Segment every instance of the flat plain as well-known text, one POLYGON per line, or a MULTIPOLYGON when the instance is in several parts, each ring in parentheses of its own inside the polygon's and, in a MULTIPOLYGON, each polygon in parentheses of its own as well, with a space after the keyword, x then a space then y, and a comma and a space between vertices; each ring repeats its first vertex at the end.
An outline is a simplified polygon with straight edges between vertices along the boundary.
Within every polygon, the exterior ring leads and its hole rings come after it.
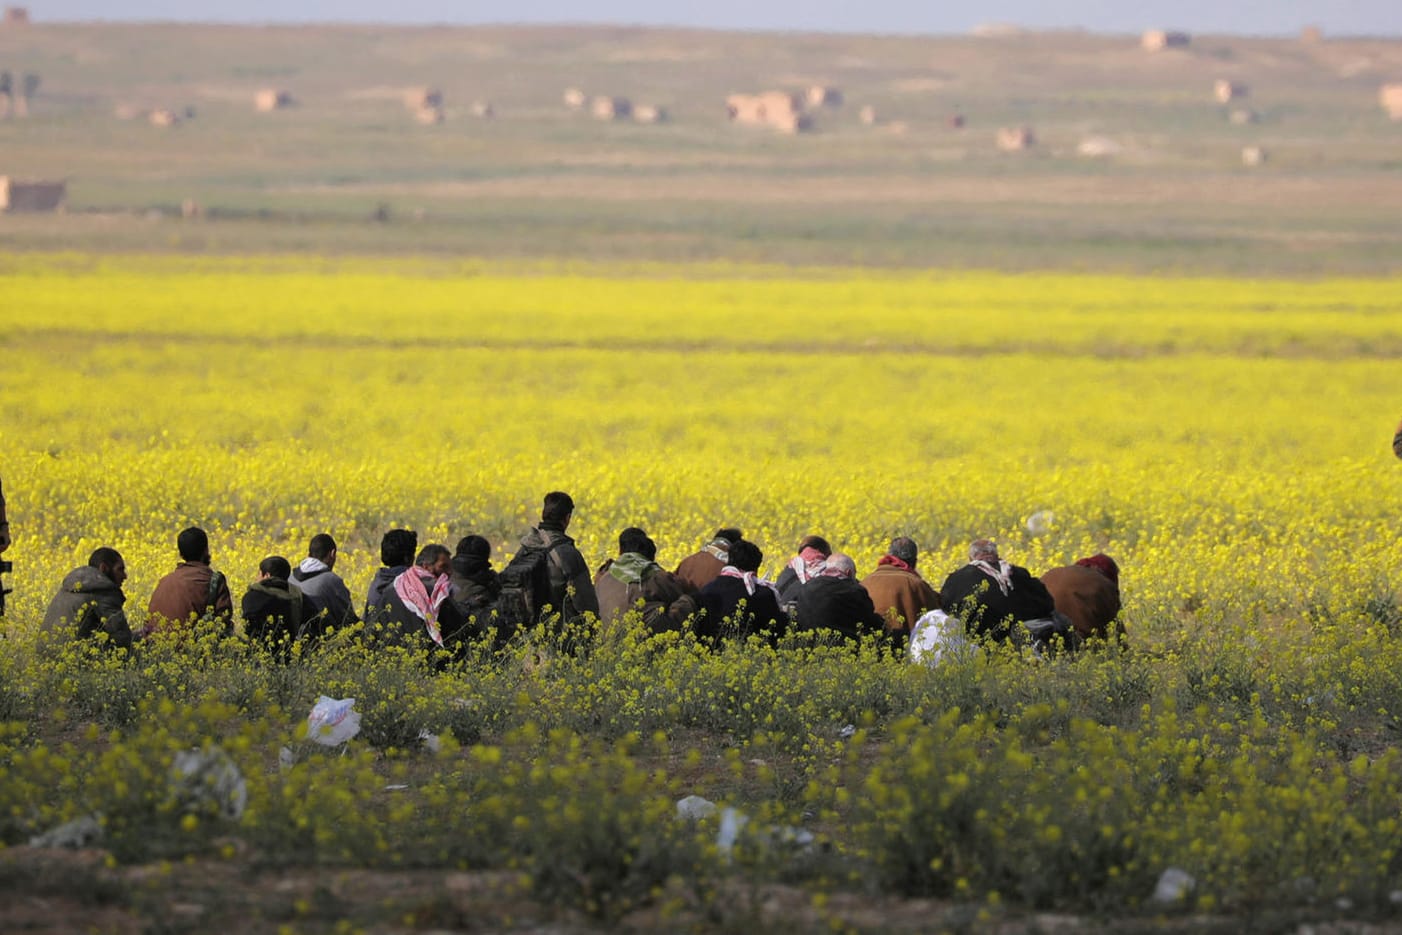
POLYGON ((1074 33, 933 37, 744 34, 616 28, 437 28, 40 25, 0 31, 0 67, 43 78, 30 119, 0 122, 0 174, 70 179, 69 217, 5 217, 0 242, 12 248, 394 253, 613 260, 712 259, 791 264, 1303 275, 1392 273, 1397 270, 1402 128, 1378 106, 1378 87, 1402 74, 1402 41, 1195 36, 1189 48, 1147 53, 1134 37, 1074 33), (814 132, 791 135, 728 123, 724 99, 736 92, 801 91, 816 83, 840 88, 845 103, 815 112, 814 132), (561 95, 570 87, 664 107, 671 120, 657 125, 599 121, 565 107, 561 95), (421 126, 402 100, 407 90, 427 86, 442 91, 445 122, 421 126), (999 127, 1031 127, 1038 142, 1026 152, 999 152, 994 141, 999 127), (286 89, 298 106, 260 115, 252 104, 259 88, 286 89), (195 115, 174 128, 150 127, 143 116, 154 107, 195 115), (1212 95, 1218 78, 1246 86, 1247 97, 1221 105, 1212 95), (177 219, 187 198, 205 212, 197 224, 177 219), (1246 168, 1242 149, 1264 148, 1266 164, 1246 168), (474 102, 491 103, 493 119, 473 118, 474 102), (1252 112, 1255 123, 1232 123, 1235 110, 1252 112), (1110 155, 1078 155, 1089 140, 1110 155))
POLYGON ((600 29, 265 28, 39 24, 0 31, 0 67, 44 76, 30 118, 0 121, 0 173, 70 180, 63 214, 0 214, 0 441, 16 563, 0 659, 0 928, 46 931, 813 930, 872 931, 1283 931, 1311 925, 1390 931, 1402 889, 1402 643, 1396 540, 1395 361, 1402 346, 1401 128, 1377 107, 1377 85, 1402 70, 1402 42, 1194 37, 1190 48, 1150 54, 1128 36, 833 37, 600 29), (777 574, 803 534, 820 531, 870 571, 893 534, 914 535, 936 586, 983 534, 1035 573, 1102 549, 1120 561, 1128 643, 1050 659, 994 648, 930 668, 807 635, 710 651, 687 633, 649 637, 634 619, 575 642, 541 627, 497 653, 483 644, 431 672, 421 653, 376 651, 349 631, 284 665, 237 636, 148 641, 130 655, 48 642, 39 623, 59 580, 100 544, 123 550, 133 620, 174 560, 174 533, 198 523, 238 595, 269 552, 299 559, 310 534, 332 530, 358 601, 389 526, 417 528, 421 543, 485 534, 500 566, 555 487, 580 503, 572 530, 592 565, 612 554, 621 527, 646 526, 670 568, 720 524, 741 524, 777 574), (728 123, 721 105, 729 92, 837 85, 847 100, 794 137, 728 123), (562 104, 569 86, 665 106, 673 119, 658 126, 596 121, 562 104), (308 742, 305 717, 320 694, 357 699, 361 736, 333 751, 308 742), (401 102, 419 84, 443 90, 445 122, 421 126, 401 102), (77 851, 30 842, 75 820, 97 830, 77 851), (675 817, 686 795, 700 795, 751 820, 675 817), (996 150, 997 127, 1031 125, 1039 142, 1025 153, 996 150), (287 89, 299 106, 261 115, 251 105, 260 87, 287 89), (195 114, 172 129, 115 114, 158 107, 195 114), (1250 97, 1223 107, 1211 98, 1215 78, 1247 83, 1250 97), (1112 140, 1115 156, 1080 156, 1086 139, 1112 140), (1263 166, 1242 165, 1244 146, 1267 150, 1263 166))

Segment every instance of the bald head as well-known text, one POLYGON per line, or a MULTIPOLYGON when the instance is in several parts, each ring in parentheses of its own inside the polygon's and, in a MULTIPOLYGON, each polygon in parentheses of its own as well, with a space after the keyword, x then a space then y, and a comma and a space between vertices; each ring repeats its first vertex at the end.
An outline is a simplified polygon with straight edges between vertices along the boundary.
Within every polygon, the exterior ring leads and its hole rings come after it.
POLYGON ((821 575, 827 577, 854 578, 856 573, 855 563, 851 557, 843 553, 834 553, 827 558, 821 575))

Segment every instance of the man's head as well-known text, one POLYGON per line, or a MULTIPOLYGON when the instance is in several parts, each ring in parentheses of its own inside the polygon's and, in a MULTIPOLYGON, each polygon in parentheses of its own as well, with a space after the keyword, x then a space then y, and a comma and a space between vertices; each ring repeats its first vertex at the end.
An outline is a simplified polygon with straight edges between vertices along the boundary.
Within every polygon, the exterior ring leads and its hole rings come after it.
POLYGON ((467 535, 460 539, 456 546, 456 554, 475 561, 486 562, 490 560, 491 552, 490 542, 485 538, 479 535, 467 535))
POLYGON ((642 555, 650 561, 655 560, 656 554, 656 545, 643 529, 635 527, 629 527, 621 532, 619 538, 619 554, 632 553, 637 553, 642 555))
POLYGON ((203 529, 196 527, 191 527, 182 531, 177 538, 178 551, 182 559, 186 562, 209 564, 211 559, 207 535, 203 529))
POLYGON ((1092 568, 1098 571, 1118 586, 1119 574, 1119 567, 1113 558, 1103 553, 1097 553, 1096 555, 1081 559, 1076 562, 1077 565, 1092 568))
POLYGON ((825 558, 832 555, 832 548, 826 539, 817 535, 808 535, 803 538, 799 545, 798 550, 800 554, 807 548, 811 548, 822 554, 825 558))
POLYGON ((387 567, 401 567, 413 564, 417 551, 417 535, 415 531, 404 529, 392 529, 383 536, 380 548, 382 564, 387 567))
POLYGON ((569 494, 561 491, 553 491, 545 495, 541 517, 542 522, 557 525, 563 528, 567 528, 574 512, 574 502, 569 494))
POLYGON ((123 584, 127 577, 126 567, 123 558, 115 549, 108 547, 100 547, 91 554, 88 564, 110 580, 119 587, 123 584))
POLYGON ((992 540, 981 538, 973 541, 969 547, 969 561, 977 561, 996 562, 1000 560, 996 544, 992 540))
POLYGON ((821 574, 825 577, 854 578, 856 573, 855 563, 851 557, 842 553, 833 553, 826 560, 821 574))
POLYGON ((337 545, 333 537, 328 533, 321 533, 313 537, 310 541, 308 549, 309 557, 319 560, 326 564, 328 568, 334 568, 337 556, 337 545))
POLYGON ((743 572, 757 572, 763 560, 763 553, 757 545, 744 539, 740 539, 731 544, 728 554, 730 565, 743 572))
POLYGON ((449 573, 451 566, 451 560, 452 556, 446 546, 439 544, 428 544, 421 549, 415 561, 416 566, 431 573, 436 577, 449 573))
POLYGON ((743 537, 741 530, 734 527, 725 527, 718 530, 713 538, 723 540, 732 545, 737 542, 741 541, 743 537))
POLYGON ((898 537, 892 540, 888 549, 888 554, 904 563, 913 570, 916 566, 918 549, 914 540, 908 537, 898 537))
POLYGON ((266 558, 259 563, 259 580, 271 578, 286 580, 291 576, 291 566, 289 561, 282 556, 274 555, 266 558))

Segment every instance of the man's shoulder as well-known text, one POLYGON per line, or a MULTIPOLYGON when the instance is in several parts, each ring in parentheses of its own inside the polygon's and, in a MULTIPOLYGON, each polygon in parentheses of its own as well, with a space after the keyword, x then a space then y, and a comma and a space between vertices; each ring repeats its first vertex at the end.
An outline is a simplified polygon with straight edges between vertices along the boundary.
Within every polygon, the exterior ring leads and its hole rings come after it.
POLYGON ((213 571, 211 567, 203 564, 182 562, 166 575, 159 580, 158 585, 169 583, 183 585, 191 583, 207 584, 212 577, 213 571))
POLYGON ((873 580, 882 581, 915 583, 925 580, 916 572, 888 564, 879 566, 861 580, 863 584, 873 580))

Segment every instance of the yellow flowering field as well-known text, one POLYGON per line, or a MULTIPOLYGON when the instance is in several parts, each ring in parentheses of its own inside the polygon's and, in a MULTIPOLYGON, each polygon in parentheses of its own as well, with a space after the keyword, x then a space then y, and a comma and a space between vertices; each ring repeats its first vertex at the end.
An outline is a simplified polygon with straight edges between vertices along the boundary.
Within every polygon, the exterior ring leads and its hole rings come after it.
MULTIPOLYGON (((1393 524, 1402 468, 1388 446, 1401 410, 1390 375, 1402 342, 1402 283, 917 273, 723 266, 486 265, 445 261, 48 255, 0 259, 0 435, 15 566, 1 655, 0 840, 16 845, 66 820, 100 812, 111 862, 94 875, 177 856, 281 866, 502 871, 536 903, 596 917, 726 927, 733 886, 795 886, 814 919, 849 926, 840 896, 921 899, 1001 917, 1052 907, 1088 914, 1202 912, 1218 918, 1388 917, 1402 893, 1399 841, 1402 620, 1393 589, 1402 572, 1393 524), (937 587, 981 535, 1035 573, 1104 550, 1119 561, 1130 649, 1036 662, 1005 652, 928 671, 882 655, 809 645, 704 652, 691 638, 614 633, 578 655, 558 654, 543 633, 434 675, 416 659, 367 651, 351 635, 289 666, 273 666, 234 641, 142 646, 130 657, 38 642, 38 624, 60 578, 101 544, 126 556, 128 612, 138 619, 157 580, 175 564, 175 533, 201 524, 238 598, 265 554, 302 558, 310 535, 329 530, 341 544, 340 572, 361 600, 385 529, 407 524, 426 542, 487 535, 500 568, 552 489, 569 490, 578 505, 571 531, 592 565, 613 554, 620 528, 646 527, 669 568, 723 524, 743 527, 775 576, 804 533, 820 532, 869 572, 894 534, 919 541, 921 570, 937 587), (250 799, 239 820, 161 790, 179 750, 218 746, 240 765, 250 799), (356 698, 366 728, 341 758, 305 751, 297 729, 319 694, 356 698), (673 803, 690 792, 753 816, 733 849, 719 848, 716 819, 677 823, 673 803), (1169 905, 1148 900, 1170 867, 1193 879, 1169 905), (422 734, 445 739, 436 756, 420 750, 422 734)), ((287 905, 262 922, 319 925, 333 913, 287 905)))

